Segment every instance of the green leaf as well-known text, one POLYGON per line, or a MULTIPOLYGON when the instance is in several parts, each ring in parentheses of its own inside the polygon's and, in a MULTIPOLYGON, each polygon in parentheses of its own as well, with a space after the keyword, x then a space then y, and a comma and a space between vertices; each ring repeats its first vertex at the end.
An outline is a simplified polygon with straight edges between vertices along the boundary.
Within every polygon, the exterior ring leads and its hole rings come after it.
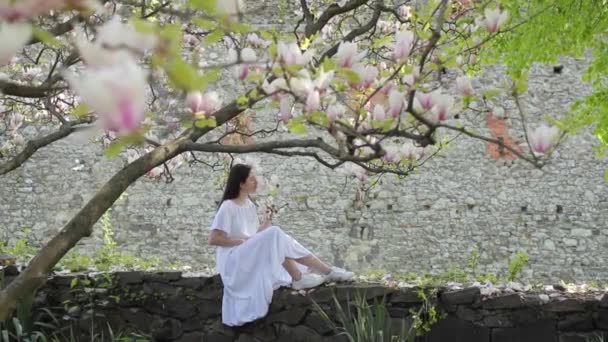
POLYGON ((75 277, 71 280, 70 284, 70 288, 75 288, 73 287, 77 286, 78 282, 78 278, 76 277, 75 277))
POLYGON ((213 13, 216 11, 216 1, 224 1, 222 0, 190 0, 190 5, 195 8, 203 10, 208 12, 213 13))
POLYGON ((373 48, 377 48, 381 47, 390 42, 393 41, 393 36, 386 36, 379 39, 374 40, 372 46, 373 48))
POLYGON ((143 20, 144 19, 134 18, 136 19, 131 19, 130 22, 135 28, 138 32, 145 33, 155 33, 157 30, 157 26, 147 21, 143 20))
POLYGON ((52 34, 35 26, 33 26, 33 36, 36 38, 44 44, 49 45, 55 47, 59 47, 61 46, 61 42, 52 34))
POLYGON ((323 61, 321 65, 322 69, 326 72, 328 72, 335 69, 336 67, 336 65, 335 61, 330 58, 326 57, 323 61))
POLYGON ((502 93, 501 90, 497 89, 488 89, 482 91, 482 95, 488 100, 501 94, 502 93))
POLYGON ((73 115, 77 118, 82 118, 88 116, 88 115, 90 111, 88 105, 84 103, 79 103, 73 110, 72 115, 73 115))
POLYGON ((329 125, 329 121, 326 114, 322 112, 318 111, 315 111, 309 114, 310 120, 311 121, 322 126, 327 126, 329 125))
POLYGON ((358 73, 351 69, 345 68, 342 68, 338 69, 338 74, 346 78, 349 83, 358 83, 360 82, 360 78, 358 74, 358 73))
POLYGON ((119 140, 112 142, 108 148, 107 147, 104 153, 107 157, 114 157, 120 154, 124 146, 124 144, 119 140))
POLYGON ((216 117, 211 117, 207 118, 203 118, 196 120, 194 124, 197 128, 201 128, 212 127, 212 128, 217 126, 217 122, 215 118, 216 117))
POLYGON ((216 28, 217 27, 217 23, 214 21, 207 19, 197 17, 197 18, 192 19, 193 23, 200 27, 201 28, 209 30, 212 30, 216 28))
POLYGON ((216 43, 221 40, 224 36, 224 32, 222 30, 216 29, 210 33, 204 38, 203 43, 208 45, 211 44, 216 43))
POLYGON ((165 71, 175 86, 181 89, 189 91, 192 90, 202 90, 206 86, 206 82, 198 75, 198 71, 190 64, 180 58, 176 58, 166 64, 165 71))
POLYGON ((527 91, 528 87, 528 81, 526 76, 523 76, 515 81, 515 90, 518 94, 522 94, 527 91))
POLYGON ((249 102, 249 98, 247 96, 243 95, 241 96, 239 96, 236 100, 237 104, 239 107, 239 108, 243 107, 247 107, 249 102))
MULTIPOLYGON (((252 30, 251 26, 247 24, 243 23, 236 22, 230 24, 229 28, 232 32, 239 33, 243 34, 251 32, 252 30)), ((224 1, 226 0, 221 0, 224 1)))
POLYGON ((261 38, 272 41, 274 37, 272 33, 264 30, 262 31, 260 31, 259 34, 261 38))
POLYGON ((304 135, 308 133, 308 131, 306 127, 299 118, 297 119, 292 119, 288 122, 287 127, 289 131, 295 134, 297 134, 304 135))

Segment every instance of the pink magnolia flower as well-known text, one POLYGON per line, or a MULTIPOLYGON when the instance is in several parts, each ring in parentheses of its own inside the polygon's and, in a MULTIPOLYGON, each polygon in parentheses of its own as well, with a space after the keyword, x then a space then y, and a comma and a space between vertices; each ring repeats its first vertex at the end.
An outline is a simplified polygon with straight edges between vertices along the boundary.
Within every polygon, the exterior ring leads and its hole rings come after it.
POLYGON ((288 96, 282 96, 279 102, 279 115, 282 122, 286 124, 293 116, 293 108, 291 104, 288 96))
POLYGON ((386 118, 386 112, 384 108, 385 107, 380 104, 378 104, 374 106, 374 108, 372 116, 375 121, 384 121, 386 118))
POLYGON ((391 163, 395 163, 400 161, 401 159, 402 154, 401 149, 399 146, 395 145, 389 145, 384 148, 385 154, 383 155, 381 159, 386 162, 391 163))
POLYGON ((187 94, 186 99, 186 103, 188 107, 191 111, 193 113, 197 113, 202 104, 203 100, 203 96, 201 92, 197 91, 192 91, 187 94))
POLYGON ((351 42, 346 42, 342 41, 339 46, 336 54, 336 58, 339 66, 345 68, 351 68, 357 63, 365 56, 365 52, 358 53, 357 48, 357 43, 351 42))
POLYGON ((401 150, 404 158, 408 160, 413 161, 420 159, 424 154, 424 148, 420 147, 416 147, 411 141, 406 141, 408 142, 404 143, 401 150))
POLYGON ((30 40, 32 33, 31 25, 27 23, 0 23, 0 66, 8 64, 16 53, 22 50, 26 43, 30 40))
POLYGON ((66 78, 72 89, 99 115, 101 124, 106 130, 121 133, 129 133, 139 128, 144 119, 144 113, 146 105, 147 74, 138 66, 136 61, 128 59, 121 63, 98 69, 86 68, 78 78, 72 73, 66 73, 66 78))
POLYGON ((317 77, 314 82, 314 87, 321 92, 326 90, 334 76, 335 72, 333 70, 329 72, 326 72, 321 68, 319 75, 317 77))
POLYGON ((462 96, 471 96, 474 94, 474 90, 471 83, 470 79, 466 76, 461 76, 456 79, 456 89, 458 93, 462 96))
POLYGON ((344 164, 344 165, 340 170, 341 172, 347 176, 353 176, 358 179, 358 180, 363 181, 367 180, 368 176, 368 172, 362 167, 358 165, 353 163, 348 162, 344 164))
POLYGON ((559 129, 554 126, 549 127, 543 124, 533 131, 528 133, 529 142, 534 153, 540 155, 547 153, 554 144, 558 138, 559 134, 559 129))
POLYGON ((346 109, 342 104, 338 103, 333 103, 335 104, 330 105, 328 109, 327 110, 327 116, 330 122, 335 122, 337 119, 342 117, 345 113, 346 109))
POLYGON ((433 102, 434 102, 433 111, 434 119, 439 122, 444 121, 448 119, 454 102, 452 97, 444 94, 436 93, 433 102))
POLYGON ((393 58, 398 61, 406 59, 410 54, 413 48, 414 44, 414 33, 405 29, 404 31, 400 31, 396 33, 395 39, 395 43, 393 45, 393 58))
POLYGON ((315 111, 319 108, 320 104, 320 95, 318 90, 312 90, 308 95, 305 106, 305 111, 310 113, 315 111))
POLYGON ((302 53, 297 43, 293 42, 290 43, 278 42, 277 47, 278 59, 288 65, 306 65, 310 63, 315 52, 314 49, 309 49, 304 53, 302 53))
POLYGON ((427 111, 431 109, 435 105, 435 101, 434 101, 436 97, 435 92, 433 92, 425 93, 421 91, 417 91, 415 97, 415 105, 416 105, 422 109, 423 111, 427 111))
POLYGON ((402 78, 402 82, 408 86, 408 87, 412 87, 418 79, 420 76, 419 71, 418 69, 414 69, 411 74, 404 75, 402 78))
MULTIPOLYGON (((254 50, 250 48, 243 48, 240 53, 240 59, 243 64, 236 65, 234 71, 237 78, 242 81, 248 76, 250 69, 251 64, 255 62, 258 59, 254 50)), ((234 61, 232 62, 237 62, 238 59, 238 55, 236 51, 231 49, 229 52, 229 60, 234 61)))
POLYGON ((389 115, 395 118, 399 117, 402 111, 404 104, 405 99, 404 94, 396 89, 392 89, 394 90, 391 90, 388 97, 389 107, 388 111, 389 115))
POLYGON ((70 7, 77 10, 93 9, 94 10, 103 10, 103 8, 98 1, 90 0, 21 0, 17 1, 7 0, 0 0, 0 19, 3 19, 7 21, 15 21, 26 18, 29 18, 45 14, 54 9, 58 9, 66 7, 70 7))
POLYGON ((358 63, 352 68, 358 75, 360 80, 361 81, 357 84, 353 86, 358 87, 366 88, 370 86, 375 82, 377 78, 379 73, 378 68, 372 65, 365 65, 358 63))
POLYGON ((254 33, 250 33, 247 37, 247 42, 252 46, 255 48, 265 48, 269 46, 270 42, 264 39, 259 37, 258 35, 254 33))
POLYGON ((142 53, 155 47, 158 41, 156 36, 152 34, 139 32, 130 24, 122 21, 122 19, 118 16, 114 16, 98 29, 97 36, 95 43, 102 47, 111 49, 126 48, 142 53))
POLYGON ((193 113, 197 117, 202 117, 211 115, 214 112, 219 109, 221 105, 221 101, 217 92, 212 91, 202 94, 199 92, 195 91, 188 94, 186 100, 188 106, 193 113))
POLYGON ((266 79, 264 82, 262 86, 263 89, 266 94, 275 94, 273 95, 278 101, 280 95, 278 92, 289 89, 287 85, 286 80, 283 78, 277 78, 272 81, 273 82, 268 83, 266 79))
POLYGON ((489 32, 494 33, 498 31, 500 27, 505 23, 509 15, 507 11, 502 11, 502 12, 498 9, 492 9, 486 8, 484 12, 485 17, 478 22, 484 26, 489 32))

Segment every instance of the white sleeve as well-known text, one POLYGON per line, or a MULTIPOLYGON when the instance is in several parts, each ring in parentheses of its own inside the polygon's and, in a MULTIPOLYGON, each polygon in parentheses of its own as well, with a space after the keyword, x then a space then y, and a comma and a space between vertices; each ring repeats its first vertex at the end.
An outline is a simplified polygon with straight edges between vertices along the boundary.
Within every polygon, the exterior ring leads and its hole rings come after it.
POLYGON ((209 229, 212 230, 217 229, 225 232, 230 235, 232 217, 230 211, 228 207, 228 202, 223 202, 217 212, 211 225, 209 229))

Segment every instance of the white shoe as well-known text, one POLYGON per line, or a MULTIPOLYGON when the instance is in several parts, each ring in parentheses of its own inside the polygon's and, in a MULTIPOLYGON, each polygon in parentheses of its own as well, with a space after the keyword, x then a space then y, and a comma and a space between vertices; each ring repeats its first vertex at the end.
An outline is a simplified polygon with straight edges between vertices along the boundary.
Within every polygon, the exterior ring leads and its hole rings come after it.
POLYGON ((348 281, 353 279, 354 275, 354 273, 338 267, 333 266, 335 267, 331 267, 331 272, 325 276, 326 280, 326 281, 331 282, 348 281))
POLYGON ((307 274, 302 274, 301 279, 297 281, 293 281, 291 287, 294 289, 298 290, 312 288, 320 285, 325 282, 325 277, 318 274, 310 273, 305 273, 307 274))

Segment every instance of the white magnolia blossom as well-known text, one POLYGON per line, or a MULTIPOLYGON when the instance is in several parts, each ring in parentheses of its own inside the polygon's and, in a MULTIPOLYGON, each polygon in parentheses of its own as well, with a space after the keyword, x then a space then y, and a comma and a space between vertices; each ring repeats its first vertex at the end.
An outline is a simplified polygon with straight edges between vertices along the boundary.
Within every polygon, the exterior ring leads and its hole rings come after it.
POLYGON ((346 111, 346 107, 339 103, 333 103, 328 107, 327 112, 327 116, 330 122, 333 122, 344 115, 346 111))
POLYGON ((202 95, 199 91, 194 91, 187 94, 186 101, 187 105, 192 112, 197 117, 202 117, 210 115, 216 111, 221 107, 222 102, 217 92, 213 91, 208 92, 202 95))
POLYGON ((392 47, 393 49, 393 57, 396 61, 400 61, 408 58, 414 46, 414 33, 408 30, 404 30, 396 33, 395 38, 395 42, 392 47))
POLYGON ((490 32, 493 33, 497 32, 500 28, 506 21, 509 15, 507 11, 500 11, 500 9, 494 9, 486 8, 484 12, 484 18, 478 20, 478 25, 483 26, 490 32))
POLYGON ((530 132, 528 132, 528 138, 532 149, 535 154, 539 155, 543 155, 547 153, 553 146, 557 142, 559 135, 559 130, 557 127, 553 126, 550 127, 544 124, 543 124, 530 132))
POLYGON ((146 107, 147 74, 133 59, 127 59, 121 63, 103 68, 86 68, 79 77, 70 72, 66 73, 65 76, 72 89, 76 92, 85 103, 99 115, 101 124, 106 130, 121 133, 128 133, 138 128, 144 120, 144 114, 146 107))
POLYGON ((464 96, 471 96, 474 94, 474 90, 472 86, 471 81, 467 76, 461 76, 456 79, 456 90, 459 95, 464 96))
POLYGON ((30 24, 21 22, 17 23, 4 23, 0 22, 0 66, 8 64, 16 53, 22 50, 25 45, 30 39, 32 35, 32 28, 30 24))
POLYGON ((374 106, 373 114, 373 119, 376 121, 384 121, 386 118, 386 112, 384 106, 380 104, 378 104, 374 106))
POLYGON ((277 47, 278 59, 288 65, 306 65, 310 63, 315 52, 314 49, 309 49, 303 54, 296 42, 285 43, 279 40, 277 47))
POLYGON ((400 116, 404 105, 405 98, 404 94, 400 91, 396 89, 392 89, 389 93, 388 100, 389 105, 388 112, 391 117, 396 118, 400 116))
POLYGON ((340 67, 348 68, 352 67, 365 57, 366 53, 364 52, 358 52, 357 43, 351 42, 346 42, 342 41, 339 46, 336 55, 337 62, 340 67))

